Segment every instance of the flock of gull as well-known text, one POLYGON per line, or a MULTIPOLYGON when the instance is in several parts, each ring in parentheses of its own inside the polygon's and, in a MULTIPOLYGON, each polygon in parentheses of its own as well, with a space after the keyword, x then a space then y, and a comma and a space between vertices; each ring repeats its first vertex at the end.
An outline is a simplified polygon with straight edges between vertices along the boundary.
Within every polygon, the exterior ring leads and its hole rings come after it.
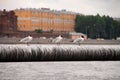
MULTIPOLYGON (((33 39, 33 37, 29 35, 29 36, 26 37, 20 40, 20 42, 23 42, 27 44, 28 46, 30 41, 31 42, 33 39)), ((51 40, 53 41, 50 42, 60 44, 61 41, 62 43, 63 38, 60 34, 59 36, 51 40)), ((80 46, 80 43, 84 41, 84 37, 82 36, 81 36, 78 38, 73 40, 73 43, 79 43, 80 46)))

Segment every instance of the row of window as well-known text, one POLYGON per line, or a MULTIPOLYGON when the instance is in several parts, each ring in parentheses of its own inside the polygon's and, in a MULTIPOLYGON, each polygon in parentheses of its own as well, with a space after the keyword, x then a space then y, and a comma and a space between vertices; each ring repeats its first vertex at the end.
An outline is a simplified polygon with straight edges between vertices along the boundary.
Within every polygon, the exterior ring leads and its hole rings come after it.
MULTIPOLYGON (((44 28, 57 29, 64 29, 62 28, 69 30, 71 29, 70 26, 64 27, 56 26, 52 27, 54 26, 49 26, 43 27, 39 26, 35 25, 37 26, 33 25, 32 26, 31 28, 34 29, 44 28)), ((22 29, 27 29, 29 28, 25 25, 19 25, 19 28, 22 29)))
POLYGON ((73 29, 70 28, 60 28, 56 27, 52 28, 53 27, 42 27, 36 26, 32 26, 33 31, 34 30, 37 29, 50 30, 58 30, 71 31, 73 29))
POLYGON ((28 13, 17 13, 16 11, 16 15, 19 17, 47 17, 52 18, 50 17, 55 17, 64 18, 62 17, 70 19, 74 19, 75 16, 74 15, 64 14, 58 14, 60 15, 56 14, 46 13, 34 14, 32 14, 32 15, 28 13))
POLYGON ((69 20, 59 19, 52 19, 46 18, 42 18, 38 19, 40 18, 36 18, 32 17, 34 18, 29 19, 31 18, 19 18, 19 23, 23 24, 22 23, 30 22, 31 21, 33 23, 41 23, 39 22, 45 23, 43 22, 50 23, 54 23, 52 22, 56 23, 60 23, 69 24, 73 23, 74 25, 74 21, 73 20, 69 20))

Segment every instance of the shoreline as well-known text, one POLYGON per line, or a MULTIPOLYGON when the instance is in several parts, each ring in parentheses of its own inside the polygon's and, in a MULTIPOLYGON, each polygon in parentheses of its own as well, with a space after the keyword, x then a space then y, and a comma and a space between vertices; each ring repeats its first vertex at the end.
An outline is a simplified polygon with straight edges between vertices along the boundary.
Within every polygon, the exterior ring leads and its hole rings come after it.
MULTIPOLYGON (((85 45, 120 45, 120 40, 103 40, 89 39, 91 40, 86 40, 80 43, 80 44, 85 45)), ((0 44, 25 44, 27 43, 20 42, 21 38, 0 38, 0 44)), ((56 43, 52 43, 51 40, 52 39, 45 39, 35 38, 30 42, 28 43, 33 44, 58 44, 56 43)), ((73 44, 72 39, 63 39, 61 43, 60 41, 60 44, 72 44, 76 45, 79 43, 74 43, 73 44)))

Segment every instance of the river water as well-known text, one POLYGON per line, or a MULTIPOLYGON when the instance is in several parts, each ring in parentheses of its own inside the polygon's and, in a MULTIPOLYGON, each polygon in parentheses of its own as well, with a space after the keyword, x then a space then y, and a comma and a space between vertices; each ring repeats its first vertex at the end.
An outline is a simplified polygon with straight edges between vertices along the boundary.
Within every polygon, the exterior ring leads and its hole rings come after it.
POLYGON ((71 45, 65 44, 58 45, 56 44, 32 44, 28 45, 24 44, 0 44, 0 61, 42 61, 46 60, 51 61, 49 60, 53 61, 62 60, 68 61, 69 60, 73 61, 77 60, 75 61, 82 60, 120 60, 120 45, 75 45, 69 44, 71 45))
POLYGON ((0 62, 0 80, 120 80, 120 61, 70 61, 72 62, 65 61, 62 61, 58 62, 0 62))

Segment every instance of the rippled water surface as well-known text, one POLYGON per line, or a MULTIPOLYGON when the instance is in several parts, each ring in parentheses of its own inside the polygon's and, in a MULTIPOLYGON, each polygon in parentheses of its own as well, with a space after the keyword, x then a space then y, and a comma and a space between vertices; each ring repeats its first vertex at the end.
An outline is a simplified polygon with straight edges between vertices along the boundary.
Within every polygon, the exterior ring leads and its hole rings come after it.
POLYGON ((4 62, 0 62, 0 80, 120 80, 120 61, 81 61, 73 62, 75 61, 70 62, 66 61, 67 62, 4 62))
POLYGON ((7 45, 1 44, 0 47, 0 61, 46 61, 44 60, 52 61, 63 60, 67 61, 71 61, 75 60, 73 61, 88 60, 120 60, 120 45, 75 45, 69 44, 71 45, 65 44, 60 44, 62 45, 54 44, 32 44, 28 45, 24 44, 5 44, 7 45))

